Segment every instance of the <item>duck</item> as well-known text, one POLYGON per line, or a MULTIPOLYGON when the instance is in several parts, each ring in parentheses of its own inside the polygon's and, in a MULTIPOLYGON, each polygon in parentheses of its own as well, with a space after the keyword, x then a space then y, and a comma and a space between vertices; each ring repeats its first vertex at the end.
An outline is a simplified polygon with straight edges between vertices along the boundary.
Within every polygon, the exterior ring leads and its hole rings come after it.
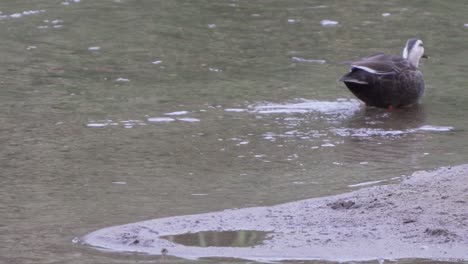
POLYGON ((419 103, 421 98, 424 94, 425 86, 423 75, 419 68, 420 59, 425 58, 423 42, 419 39, 415 38, 410 38, 406 43, 402 55, 389 55, 382 53, 378 53, 355 61, 347 62, 351 68, 349 72, 338 80, 343 82, 354 95, 368 106, 381 108, 392 109, 408 107, 419 103))

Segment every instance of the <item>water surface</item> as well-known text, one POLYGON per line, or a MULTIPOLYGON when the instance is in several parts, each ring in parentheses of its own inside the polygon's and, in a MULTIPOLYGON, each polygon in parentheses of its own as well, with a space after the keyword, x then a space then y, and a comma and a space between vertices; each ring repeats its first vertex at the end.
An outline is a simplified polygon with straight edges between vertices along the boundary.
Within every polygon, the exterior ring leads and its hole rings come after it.
POLYGON ((462 1, 385 1, 349 1, 147 1, 30 0, 26 1, 4 1, 0 6, 0 55, 3 62, 0 66, 1 178, 0 258, 3 262, 40 263, 131 263, 151 257, 105 253, 71 243, 72 239, 102 227, 155 218, 254 206, 269 205, 350 191, 367 182, 389 183, 416 170, 465 163, 468 157, 466 72, 468 52, 467 5, 462 1), (431 59, 422 64, 428 90, 419 108, 392 112, 365 108, 336 80, 348 70, 340 62, 380 51, 400 53, 407 38, 415 36, 422 38, 431 59))

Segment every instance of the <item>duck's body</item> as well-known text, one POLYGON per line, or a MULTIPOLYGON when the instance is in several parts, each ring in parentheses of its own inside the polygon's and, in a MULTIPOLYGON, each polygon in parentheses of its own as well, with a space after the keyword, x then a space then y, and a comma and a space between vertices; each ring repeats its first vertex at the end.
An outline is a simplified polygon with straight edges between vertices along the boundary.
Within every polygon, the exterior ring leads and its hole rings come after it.
POLYGON ((418 69, 419 61, 424 53, 424 49, 422 45, 422 41, 415 39, 409 39, 403 52, 403 56, 393 55, 386 55, 382 53, 376 54, 350 63, 351 67, 351 71, 342 77, 341 79, 353 94, 369 106, 385 108, 397 108, 409 106, 418 103, 424 92, 425 87, 422 74, 418 69))

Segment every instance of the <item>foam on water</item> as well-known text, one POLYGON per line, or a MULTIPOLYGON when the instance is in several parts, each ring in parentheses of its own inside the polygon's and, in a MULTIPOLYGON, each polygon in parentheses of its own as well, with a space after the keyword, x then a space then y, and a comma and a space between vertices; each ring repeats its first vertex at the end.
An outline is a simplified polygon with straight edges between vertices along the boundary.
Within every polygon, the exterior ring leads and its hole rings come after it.
POLYGON ((108 125, 107 123, 89 123, 85 126, 92 128, 104 127, 108 125))
POLYGON ((446 132, 454 130, 454 127, 448 126, 439 126, 425 125, 420 127, 416 130, 425 131, 442 132, 446 132))
POLYGON ((178 118, 177 120, 185 122, 200 122, 200 119, 187 117, 183 117, 185 118, 178 118))
POLYGON ((323 101, 313 100, 299 99, 299 102, 295 103, 278 104, 272 103, 268 103, 261 105, 250 106, 251 112, 262 114, 283 114, 306 113, 312 113, 314 112, 326 115, 330 115, 338 117, 347 117, 352 116, 355 112, 359 110, 361 105, 359 101, 351 99, 339 99, 335 101, 323 101))
MULTIPOLYGON (((262 136, 264 139, 273 142, 279 139, 294 139, 307 140, 320 139, 325 137, 326 138, 328 137, 328 133, 324 131, 314 130, 301 131, 297 130, 291 130, 283 133, 266 132, 262 136)), ((332 143, 327 142, 328 139, 325 139, 323 144, 327 147, 332 145, 326 145, 332 143)), ((341 144, 341 142, 333 142, 336 144, 341 144)))
POLYGON ((375 136, 386 137, 390 137, 402 135, 408 133, 408 131, 396 130, 386 130, 378 128, 336 128, 330 130, 337 135, 344 137, 370 137, 375 136))
POLYGON ((228 108, 224 109, 224 111, 229 112, 243 112, 247 111, 246 109, 236 108, 228 108))
POLYGON ((20 18, 24 16, 34 15, 46 12, 45 10, 26 10, 28 11, 24 11, 10 14, 0 15, 0 19, 14 18, 20 18))
POLYGON ((177 111, 173 112, 165 113, 164 115, 174 116, 177 115, 185 115, 189 113, 188 111, 177 111))
POLYGON ((124 120, 120 121, 106 120, 93 120, 86 124, 86 126, 90 128, 97 128, 111 126, 122 126, 125 128, 132 128, 135 126, 140 126, 147 125, 146 123, 140 120, 124 120))
POLYGON ((420 127, 411 129, 401 130, 387 130, 379 128, 335 128, 330 130, 337 135, 345 137, 371 137, 375 136, 384 137, 394 137, 403 135, 408 134, 420 132, 446 132, 451 131, 455 128, 448 126, 441 126, 425 125, 420 127))
POLYGON ((339 25, 339 22, 338 21, 330 20, 321 20, 320 23, 322 26, 327 27, 331 27, 339 25))
POLYGON ((222 70, 218 68, 212 67, 208 67, 208 70, 212 72, 222 72, 222 70))
POLYGON ((72 4, 81 2, 81 0, 67 0, 65 1, 64 1, 60 4, 67 6, 72 4))
POLYGON ((150 117, 152 118, 147 118, 147 121, 150 122, 171 122, 175 121, 175 119, 167 117, 150 117))

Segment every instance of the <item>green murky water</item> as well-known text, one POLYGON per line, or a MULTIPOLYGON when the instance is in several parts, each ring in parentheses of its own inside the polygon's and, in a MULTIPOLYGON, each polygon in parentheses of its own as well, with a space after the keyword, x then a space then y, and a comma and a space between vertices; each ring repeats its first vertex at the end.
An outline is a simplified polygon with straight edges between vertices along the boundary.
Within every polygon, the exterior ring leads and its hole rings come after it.
POLYGON ((419 170, 466 162, 468 155, 467 78, 468 5, 463 1, 255 1, 139 1, 135 0, 77 1, 27 0, 21 1, 3 1, 0 5, 0 114, 0 161, 1 173, 0 202, 0 261, 8 263, 132 263, 150 258, 99 252, 71 243, 72 238, 103 227, 161 217, 243 207, 268 205, 349 191, 364 182, 383 181, 419 170), (373 109, 363 109, 337 79, 348 70, 338 62, 380 51, 399 53, 408 37, 421 37, 431 58, 421 66, 428 86, 422 106, 417 109, 391 113, 373 109), (324 20, 338 21, 336 25, 322 26, 324 20))

